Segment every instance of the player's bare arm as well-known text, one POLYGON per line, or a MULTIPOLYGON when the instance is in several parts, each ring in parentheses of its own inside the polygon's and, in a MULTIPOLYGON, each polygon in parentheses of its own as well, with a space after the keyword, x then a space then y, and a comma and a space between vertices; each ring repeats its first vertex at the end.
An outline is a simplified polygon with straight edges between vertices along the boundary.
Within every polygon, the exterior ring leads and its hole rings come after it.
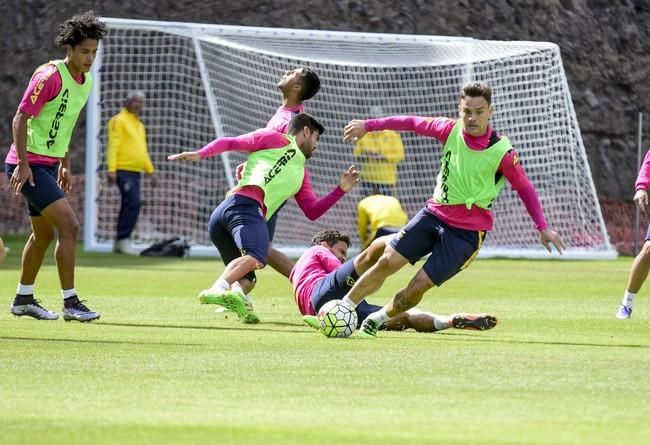
POLYGON ((558 252, 562 254, 565 247, 562 239, 558 233, 552 230, 547 228, 539 232, 540 239, 547 251, 551 252, 550 244, 553 244, 558 252))
POLYGON ((647 190, 639 189, 641 190, 637 190, 633 199, 635 203, 640 209, 641 211, 645 212, 648 206, 648 195, 647 190))
POLYGON ((341 174, 339 182, 339 187, 345 192, 347 192, 353 188, 360 180, 360 176, 358 171, 354 165, 350 165, 347 170, 346 170, 341 174))
POLYGON ((171 161, 175 161, 179 160, 184 161, 200 161, 201 157, 198 151, 188 151, 180 153, 167 156, 167 160, 171 161))
POLYGON ((344 142, 351 143, 355 142, 362 138, 367 132, 365 129, 365 120, 353 120, 348 123, 344 129, 344 142))

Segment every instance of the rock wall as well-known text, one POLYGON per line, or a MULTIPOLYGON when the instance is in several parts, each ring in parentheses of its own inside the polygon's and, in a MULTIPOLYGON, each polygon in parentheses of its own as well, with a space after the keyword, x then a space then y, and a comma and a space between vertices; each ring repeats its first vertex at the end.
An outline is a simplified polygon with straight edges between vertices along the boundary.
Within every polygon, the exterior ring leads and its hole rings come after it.
MULTIPOLYGON (((199 2, 186 0, 130 1, 87 1, 80 7, 78 1, 64 0, 56 2, 5 0, 0 6, 0 32, 5 63, 0 68, 0 89, 5 105, 0 111, 0 153, 3 157, 11 141, 11 121, 29 77, 36 65, 62 54, 52 43, 59 23, 74 14, 91 8, 101 16, 172 21, 187 21, 238 25, 397 33, 463 36, 481 39, 551 41, 560 46, 575 107, 596 185, 599 194, 617 199, 631 200, 636 172, 636 117, 638 110, 646 113, 645 148, 650 146, 650 48, 650 0, 459 0, 452 2, 437 0, 404 0, 400 2, 373 0, 322 0, 318 1, 254 0, 199 2)), ((83 157, 84 122, 82 117, 74 138, 76 172, 80 174, 83 157)))

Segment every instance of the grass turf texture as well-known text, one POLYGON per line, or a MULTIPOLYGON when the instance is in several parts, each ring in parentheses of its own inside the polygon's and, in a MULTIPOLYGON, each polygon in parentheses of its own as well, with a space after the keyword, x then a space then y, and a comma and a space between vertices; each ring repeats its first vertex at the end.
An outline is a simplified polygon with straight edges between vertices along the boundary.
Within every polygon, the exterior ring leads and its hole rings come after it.
MULTIPOLYGON (((262 325, 241 325, 234 316, 215 315, 213 306, 198 304, 197 292, 210 284, 223 267, 216 259, 164 259, 78 253, 77 288, 91 309, 101 311, 101 321, 88 324, 13 318, 8 311, 18 277, 18 259, 23 239, 10 239, 11 255, 0 267, 0 293, 6 306, 0 312, 0 444, 156 444, 201 443, 325 444, 346 443, 581 444, 644 443, 649 436, 650 302, 642 291, 630 322, 614 319, 631 259, 587 262, 480 260, 448 283, 427 293, 420 308, 444 314, 457 311, 490 312, 498 316, 500 325, 488 332, 458 331, 431 334, 381 332, 378 340, 328 339, 302 324, 287 282, 272 270, 262 270, 253 297, 262 325)), ((56 271, 49 253, 36 285, 43 306, 60 312, 61 302, 56 271)), ((370 301, 383 303, 416 269, 406 266, 370 301)))

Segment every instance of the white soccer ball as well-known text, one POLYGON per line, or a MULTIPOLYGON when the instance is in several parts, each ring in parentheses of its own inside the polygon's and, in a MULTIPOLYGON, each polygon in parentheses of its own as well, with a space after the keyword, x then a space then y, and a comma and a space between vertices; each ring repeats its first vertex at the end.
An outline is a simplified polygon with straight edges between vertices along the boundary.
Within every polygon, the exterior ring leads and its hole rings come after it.
POLYGON ((332 300, 323 305, 318 312, 317 317, 319 324, 319 331, 324 335, 328 337, 333 337, 344 338, 348 337, 356 330, 357 324, 357 313, 350 305, 340 300, 332 300))

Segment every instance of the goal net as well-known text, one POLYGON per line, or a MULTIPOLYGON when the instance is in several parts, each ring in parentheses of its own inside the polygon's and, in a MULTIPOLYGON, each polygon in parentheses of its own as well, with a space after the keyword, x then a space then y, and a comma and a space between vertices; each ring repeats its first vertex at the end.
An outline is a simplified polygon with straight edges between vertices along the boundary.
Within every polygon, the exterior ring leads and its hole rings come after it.
MULTIPOLYGON (((149 151, 159 179, 155 188, 144 178, 142 185, 143 207, 132 239, 143 246, 178 235, 192 243, 192 253, 217 253, 208 238, 207 223, 211 213, 234 183, 234 169, 246 156, 232 152, 197 163, 167 162, 167 154, 198 149, 218 136, 236 136, 264 127, 282 101, 277 83, 287 69, 310 65, 321 77, 321 91, 306 103, 306 109, 327 127, 317 151, 308 164, 312 186, 320 197, 336 186, 340 173, 354 162, 353 147, 342 142, 342 130, 350 119, 367 118, 379 107, 384 115, 456 116, 460 89, 467 80, 485 80, 493 87, 494 128, 508 136, 518 152, 524 168, 538 192, 549 225, 563 236, 569 250, 564 258, 609 258, 617 256, 608 239, 557 45, 539 42, 482 41, 464 38, 295 30, 147 21, 105 18, 109 30, 93 68, 95 82, 88 109, 84 242, 87 250, 109 250, 114 236, 119 204, 118 188, 106 181, 107 121, 122 108, 128 90, 145 90, 146 100, 141 117, 147 129, 149 151)), ((540 244, 536 230, 517 194, 507 185, 494 205, 495 229, 488 236, 481 256, 550 257, 540 244)), ((292 254, 301 253, 317 230, 334 227, 348 232, 357 246, 356 207, 362 192, 357 186, 317 221, 308 221, 292 199, 281 211, 273 244, 292 254)), ((404 158, 398 165, 397 196, 412 217, 433 193, 442 146, 434 139, 403 132, 404 158)))

